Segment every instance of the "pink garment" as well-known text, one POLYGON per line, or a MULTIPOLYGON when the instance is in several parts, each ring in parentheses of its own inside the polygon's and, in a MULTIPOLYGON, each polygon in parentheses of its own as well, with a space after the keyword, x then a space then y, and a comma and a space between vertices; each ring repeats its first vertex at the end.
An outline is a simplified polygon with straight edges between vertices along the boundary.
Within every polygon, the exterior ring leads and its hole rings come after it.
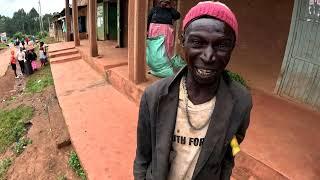
POLYGON ((31 62, 32 68, 34 70, 38 69, 37 63, 34 61, 31 62))
POLYGON ((165 38, 165 46, 167 54, 169 58, 172 58, 174 54, 174 30, 172 26, 173 25, 163 24, 151 23, 149 28, 148 37, 156 37, 160 35, 163 35, 165 38))

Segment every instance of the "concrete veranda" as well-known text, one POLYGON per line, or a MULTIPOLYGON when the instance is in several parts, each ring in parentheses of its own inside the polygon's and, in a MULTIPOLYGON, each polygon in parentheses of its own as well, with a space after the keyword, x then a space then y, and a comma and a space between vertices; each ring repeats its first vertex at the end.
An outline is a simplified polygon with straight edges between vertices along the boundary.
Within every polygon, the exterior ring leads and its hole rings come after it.
POLYGON ((131 179, 132 163, 134 155, 135 143, 135 131, 137 118, 134 116, 138 113, 138 108, 124 96, 111 87, 113 86, 106 83, 102 76, 97 73, 82 59, 73 61, 55 64, 51 65, 55 86, 60 105, 71 137, 73 146, 78 154, 84 168, 88 174, 88 179, 131 179))
POLYGON ((8 68, 10 61, 10 49, 3 49, 5 50, 1 50, 0 53, 1 57, 0 64, 0 76, 1 78, 4 74, 5 75, 6 72, 8 68))
MULTIPOLYGON (((138 106, 116 90, 106 82, 104 75, 94 70, 83 59, 51 65, 57 94, 71 137, 74 146, 90 179, 132 179, 132 169, 135 147, 138 106)), ((320 137, 318 129, 320 125, 320 113, 307 109, 303 106, 257 90, 252 88, 254 104, 251 117, 251 123, 245 140, 241 147, 243 153, 236 160, 236 172, 246 171, 245 180, 251 177, 279 179, 320 179, 320 153, 319 155, 320 145, 317 141, 320 137), (269 169, 273 169, 273 175, 251 162, 243 159, 247 157, 251 157, 269 169)), ((52 44, 50 50, 72 47, 70 43, 52 44)), ((108 61, 107 56, 101 56, 98 61, 108 61)), ((115 55, 111 61, 117 61, 115 55)))

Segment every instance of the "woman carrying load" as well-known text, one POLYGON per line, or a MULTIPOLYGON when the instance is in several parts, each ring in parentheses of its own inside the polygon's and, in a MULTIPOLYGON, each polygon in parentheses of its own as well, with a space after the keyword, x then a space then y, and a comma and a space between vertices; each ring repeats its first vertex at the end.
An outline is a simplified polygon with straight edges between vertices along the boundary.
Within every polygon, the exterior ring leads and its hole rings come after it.
POLYGON ((173 56, 174 46, 174 35, 173 22, 179 19, 180 17, 180 13, 172 7, 171 6, 171 1, 169 0, 160 0, 157 6, 151 9, 151 10, 148 16, 148 37, 150 38, 162 35, 165 37, 165 45, 167 54, 170 59, 173 56))

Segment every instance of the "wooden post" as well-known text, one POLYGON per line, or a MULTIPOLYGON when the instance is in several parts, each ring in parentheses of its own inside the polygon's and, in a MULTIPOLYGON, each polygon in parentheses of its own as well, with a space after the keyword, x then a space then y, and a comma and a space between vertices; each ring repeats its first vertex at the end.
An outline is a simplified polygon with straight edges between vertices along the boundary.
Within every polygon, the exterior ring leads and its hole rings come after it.
POLYGON ((73 22, 73 33, 75 46, 79 46, 80 44, 79 30, 78 25, 78 11, 77 0, 72 0, 72 6, 73 22))
POLYGON ((70 10, 69 4, 69 0, 65 0, 65 16, 66 30, 65 39, 68 43, 70 41, 70 37, 71 25, 70 10))
POLYGON ((128 60, 129 76, 129 80, 133 82, 134 82, 134 25, 135 17, 133 16, 135 7, 135 0, 129 0, 128 13, 128 60))
POLYGON ((130 0, 129 5, 129 41, 129 69, 129 79, 137 84, 144 82, 146 79, 146 49, 147 17, 148 4, 148 0, 130 0), (132 17, 132 10, 134 15, 135 16, 132 17), (132 23, 132 19, 134 19, 133 21, 132 23))
MULTIPOLYGON (((175 33, 175 43, 174 48, 175 54, 179 54, 180 46, 181 48, 180 42, 181 44, 180 39, 180 34, 182 33, 181 29, 182 17, 178 20, 177 20, 175 24, 176 24, 175 33)), ((177 11, 181 13, 182 8, 182 4, 181 0, 177 0, 177 11)))
POLYGON ((89 37, 90 55, 91 57, 95 57, 98 56, 97 39, 96 25, 97 9, 97 4, 96 0, 89 0, 88 9, 89 9, 88 13, 89 27, 89 37))

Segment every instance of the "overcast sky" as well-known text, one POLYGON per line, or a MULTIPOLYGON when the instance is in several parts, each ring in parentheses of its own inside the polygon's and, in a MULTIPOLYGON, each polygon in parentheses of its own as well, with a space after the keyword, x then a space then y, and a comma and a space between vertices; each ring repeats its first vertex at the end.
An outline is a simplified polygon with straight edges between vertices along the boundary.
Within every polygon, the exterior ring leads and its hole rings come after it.
MULTIPOLYGON (((19 9, 23 8, 27 14, 28 13, 33 6, 38 12, 39 6, 39 0, 0 0, 0 14, 3 15, 11 17, 13 16, 13 13, 19 9)), ((42 15, 46 14, 47 13, 60 12, 64 7, 65 0, 40 0, 41 2, 41 7, 42 15)), ((68 1, 71 3, 71 0, 68 1)))

